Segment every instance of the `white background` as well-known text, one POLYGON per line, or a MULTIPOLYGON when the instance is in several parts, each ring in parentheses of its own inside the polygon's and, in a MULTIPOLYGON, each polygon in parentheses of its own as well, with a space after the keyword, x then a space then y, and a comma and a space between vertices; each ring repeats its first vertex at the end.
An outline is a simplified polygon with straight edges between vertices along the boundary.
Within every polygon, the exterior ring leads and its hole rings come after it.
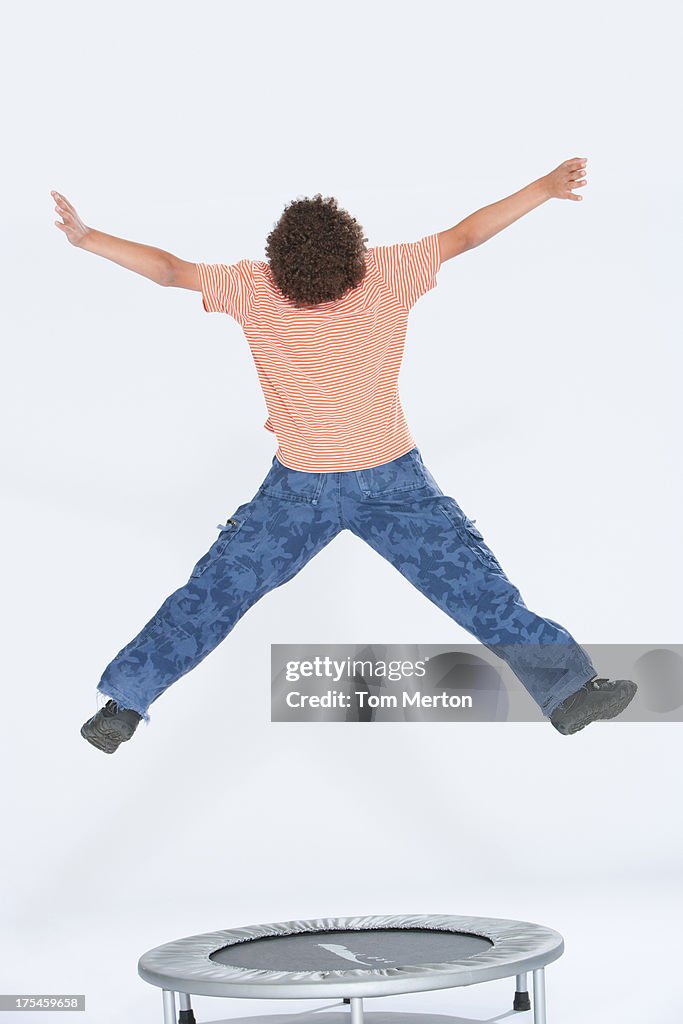
MULTIPOLYGON (((25 3, 12 8, 3 52, 3 480, 2 897, 1 991, 86 992, 89 1012, 59 1019, 106 1024, 160 1020, 160 994, 136 977, 137 956, 153 945, 193 932, 315 915, 436 912, 523 918, 563 932, 568 952, 548 973, 551 1022, 668 1022, 680 1014, 681 853, 679 725, 598 724, 567 740, 546 724, 493 725, 279 726, 268 723, 270 642, 464 642, 472 639, 351 534, 342 534, 294 579, 251 609, 222 646, 155 704, 152 721, 112 758, 86 745, 77 730, 96 707, 94 688, 105 665, 185 578, 227 514, 255 493, 275 451, 253 365, 238 324, 203 312, 198 294, 163 288, 71 246, 55 226, 50 188, 65 193, 89 225, 205 262, 264 257, 264 239, 289 200, 318 192, 334 196, 362 222, 371 245, 418 239, 525 185, 569 157, 587 156, 589 183, 581 202, 552 200, 479 248, 449 262, 411 316, 401 387, 408 420, 427 466, 478 525, 530 606, 564 624, 582 643, 680 642, 680 304, 680 170, 678 9, 673 3, 568 5, 535 3, 263 3, 25 3)), ((512 984, 390 1000, 389 1007, 490 1017, 508 1010, 512 984)), ((200 1019, 289 1006, 199 1001, 200 1019)))

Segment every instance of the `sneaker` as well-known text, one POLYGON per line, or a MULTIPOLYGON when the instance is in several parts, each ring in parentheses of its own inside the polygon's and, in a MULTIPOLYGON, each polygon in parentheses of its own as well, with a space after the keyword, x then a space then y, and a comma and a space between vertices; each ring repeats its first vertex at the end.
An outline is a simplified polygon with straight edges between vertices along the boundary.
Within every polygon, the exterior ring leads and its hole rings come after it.
POLYGON ((115 701, 111 699, 102 708, 81 727, 80 734, 90 743, 98 749, 106 753, 114 753, 121 743, 131 738, 142 718, 138 713, 131 709, 119 709, 115 701))
POLYGON ((637 688, 636 684, 629 680, 611 680, 595 676, 584 684, 579 690, 572 694, 550 714, 550 720, 554 727, 563 735, 573 734, 594 721, 613 719, 624 711, 635 695, 637 688))

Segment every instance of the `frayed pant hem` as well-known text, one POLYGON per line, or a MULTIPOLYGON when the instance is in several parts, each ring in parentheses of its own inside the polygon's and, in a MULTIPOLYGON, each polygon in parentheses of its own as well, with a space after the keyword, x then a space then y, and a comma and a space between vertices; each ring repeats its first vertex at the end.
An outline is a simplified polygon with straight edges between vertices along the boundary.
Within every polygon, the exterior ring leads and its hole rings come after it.
POLYGON ((145 723, 149 725, 150 717, 147 708, 133 702, 128 698, 118 693, 115 689, 108 687, 105 689, 100 684, 97 688, 98 692, 102 694, 115 702, 119 710, 132 710, 141 716, 145 723))
POLYGON ((575 693, 591 679, 596 675, 595 669, 588 666, 584 670, 578 672, 567 681, 563 685, 557 692, 553 693, 541 709, 545 717, 549 718, 556 709, 570 696, 575 693))

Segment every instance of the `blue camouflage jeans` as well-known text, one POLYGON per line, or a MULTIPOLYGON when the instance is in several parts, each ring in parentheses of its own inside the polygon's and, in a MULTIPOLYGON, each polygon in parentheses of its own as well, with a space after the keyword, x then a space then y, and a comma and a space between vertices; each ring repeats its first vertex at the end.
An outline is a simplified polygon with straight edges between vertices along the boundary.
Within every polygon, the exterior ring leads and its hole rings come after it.
POLYGON ((199 559, 186 582, 166 599, 154 616, 106 667, 97 690, 148 719, 148 707, 173 683, 196 666, 228 635, 240 618, 262 596, 287 582, 345 528, 368 543, 439 608, 508 664, 546 716, 596 672, 587 654, 561 625, 530 610, 476 527, 453 498, 444 494, 425 465, 417 446, 394 460, 365 470, 337 472, 305 472, 287 468, 274 456, 270 470, 253 498, 234 509, 208 551, 199 559))

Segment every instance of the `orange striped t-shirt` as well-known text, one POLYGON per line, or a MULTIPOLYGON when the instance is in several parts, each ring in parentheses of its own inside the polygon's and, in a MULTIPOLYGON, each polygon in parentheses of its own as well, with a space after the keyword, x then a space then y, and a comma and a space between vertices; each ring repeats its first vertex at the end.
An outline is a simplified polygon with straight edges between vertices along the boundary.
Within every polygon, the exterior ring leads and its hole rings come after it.
POLYGON ((231 265, 197 263, 204 310, 228 314, 241 325, 250 348, 268 412, 265 428, 274 432, 278 443, 276 456, 287 468, 318 472, 358 470, 372 467, 400 457, 415 445, 404 416, 397 386, 410 310, 420 296, 434 287, 441 262, 438 239, 435 232, 416 241, 366 249, 366 273, 361 283, 340 298, 301 309, 277 289, 267 262, 243 259, 231 265))

